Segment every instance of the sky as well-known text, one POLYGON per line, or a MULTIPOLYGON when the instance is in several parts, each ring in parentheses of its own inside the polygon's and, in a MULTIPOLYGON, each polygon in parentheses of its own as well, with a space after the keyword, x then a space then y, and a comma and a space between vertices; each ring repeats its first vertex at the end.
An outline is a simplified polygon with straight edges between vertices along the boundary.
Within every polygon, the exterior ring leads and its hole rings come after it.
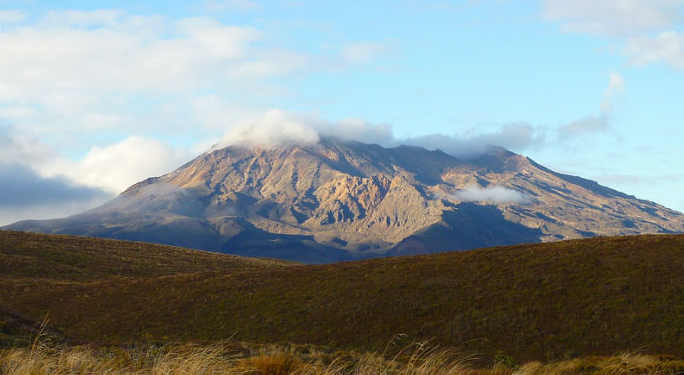
POLYGON ((284 141, 314 142, 321 136, 335 136, 390 146, 403 143, 441 149, 457 156, 473 155, 489 144, 503 146, 559 172, 582 176, 629 194, 684 212, 684 126, 684 0, 531 0, 395 1, 252 0, 152 1, 0 0, 0 225, 20 220, 60 217, 96 206, 143 179, 167 173, 214 146, 246 140, 272 146, 284 141))

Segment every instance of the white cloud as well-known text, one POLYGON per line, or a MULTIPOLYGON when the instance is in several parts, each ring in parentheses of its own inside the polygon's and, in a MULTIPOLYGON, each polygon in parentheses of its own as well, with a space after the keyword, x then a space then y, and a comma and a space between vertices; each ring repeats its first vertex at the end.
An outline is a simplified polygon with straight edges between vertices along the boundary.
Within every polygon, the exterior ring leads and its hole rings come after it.
POLYGON ((365 63, 378 57, 381 57, 390 51, 391 47, 387 44, 378 42, 362 41, 360 42, 355 42, 344 45, 340 53, 342 60, 351 63, 365 63))
POLYGON ((360 118, 346 118, 334 123, 324 123, 322 128, 318 130, 325 136, 337 137, 343 139, 357 140, 362 142, 384 144, 393 139, 392 126, 386 123, 370 123, 360 118))
POLYGON ((248 11, 259 10, 263 7, 259 3, 249 0, 209 0, 204 3, 205 8, 210 11, 218 11, 233 10, 248 11))
MULTIPOLYGON (((436 134, 398 139, 394 137, 391 124, 381 123, 371 123, 359 118, 347 118, 336 121, 332 121, 308 114, 294 114, 278 109, 273 109, 258 115, 248 115, 246 120, 242 120, 231 126, 215 147, 224 147, 235 144, 258 146, 270 148, 293 144, 307 145, 316 143, 323 137, 333 137, 346 140, 352 140, 368 143, 375 143, 388 147, 406 144, 440 150, 456 156, 471 157, 482 153, 492 146, 500 146, 517 151, 541 145, 544 137, 540 129, 523 122, 504 125, 492 132, 481 132, 473 130, 461 136, 455 135, 436 134)), ((203 105, 215 104, 213 98, 207 98, 203 105)))
POLYGON ((307 65, 307 59, 296 52, 279 48, 270 49, 255 46, 266 37, 258 30, 248 27, 227 26, 211 18, 190 18, 172 20, 161 17, 128 15, 119 11, 101 10, 92 12, 53 12, 32 23, 23 22, 18 17, 15 24, 0 29, 0 45, 3 49, 0 64, 0 115, 25 129, 53 138, 71 138, 77 131, 80 138, 106 129, 139 131, 142 125, 150 129, 160 124, 140 117, 140 106, 147 112, 157 109, 158 98, 165 96, 165 105, 171 100, 187 102, 208 92, 219 93, 235 91, 259 90, 259 84, 267 78, 292 72, 307 65))
POLYGON ((21 22, 25 19, 25 16, 23 12, 16 10, 11 10, 7 11, 0 11, 0 27, 4 24, 9 24, 21 22))
POLYGON ((616 100, 624 93, 625 89, 625 82, 624 78, 620 75, 616 73, 611 73, 609 76, 609 82, 607 87, 604 92, 603 99, 601 103, 601 112, 605 114, 612 114, 613 110, 613 105, 616 100))
POLYGON ((548 20, 561 22, 561 28, 566 31, 608 35, 633 35, 648 31, 657 30, 669 27, 681 19, 684 0, 603 0, 599 1, 591 0, 542 0, 542 14, 548 20))
POLYGON ((278 109, 272 109, 261 115, 234 125, 227 131, 217 147, 223 147, 234 144, 239 144, 257 146, 269 148, 293 144, 307 145, 317 143, 321 137, 334 137, 372 143, 382 143, 390 141, 392 137, 391 126, 387 124, 377 124, 369 123, 357 118, 347 118, 334 123, 312 115, 294 114, 278 109))
POLYGON ((578 135, 608 130, 610 126, 610 116, 602 115, 592 115, 574 121, 561 127, 559 130, 559 136, 566 139, 570 137, 574 137, 578 135))
POLYGON ((529 198, 527 195, 516 190, 500 186, 491 186, 483 188, 478 186, 474 186, 460 191, 455 195, 462 201, 469 202, 481 202, 499 204, 517 204, 529 202, 529 198))
POLYGON ((558 21, 562 30, 575 32, 618 37, 619 49, 632 65, 642 66, 654 63, 664 62, 676 69, 684 69, 684 36, 676 30, 684 18, 684 0, 605 0, 601 1, 587 0, 542 0, 542 14, 547 20, 558 21))
POLYGON ((32 164, 40 164, 54 159, 58 154, 49 147, 35 138, 24 134, 20 134, 17 128, 4 124, 0 121, 0 162, 9 163, 32 164))
POLYGON ((674 31, 669 31, 661 33, 654 37, 649 37, 643 36, 630 38, 622 52, 628 58, 630 63, 638 66, 642 66, 654 63, 664 62, 677 69, 684 69, 684 35, 674 31))
POLYGON ((271 148, 283 145, 296 144, 314 144, 318 142, 320 138, 318 133, 315 129, 318 119, 299 115, 293 115, 281 110, 270 110, 258 118, 243 122, 235 125, 228 130, 219 144, 219 147, 224 147, 228 145, 237 144, 271 148))
POLYGON ((196 97, 192 99, 191 104, 196 121, 205 127, 224 131, 228 127, 232 124, 240 123, 245 121, 250 118, 258 117, 259 113, 249 109, 247 105, 240 105, 213 94, 196 97))
POLYGON ((37 173, 37 178, 51 179, 52 178, 65 179, 76 186, 86 186, 100 189, 112 194, 119 193, 131 185, 149 177, 157 176, 170 172, 209 148, 211 142, 201 141, 190 147, 174 147, 160 140, 135 136, 131 136, 121 141, 101 147, 92 147, 86 155, 77 159, 72 159, 58 153, 54 148, 34 138, 19 134, 18 130, 9 126, 0 124, 0 164, 21 165, 37 173))
MULTIPOLYGON (((217 136, 216 120, 204 122, 209 116, 196 112, 202 108, 193 106, 195 99, 209 96, 224 97, 224 101, 251 95, 277 95, 267 80, 273 77, 290 73, 307 66, 309 58, 297 52, 280 47, 264 47, 265 34, 255 28, 225 25, 212 18, 200 17, 175 20, 159 16, 137 16, 114 10, 60 11, 37 17, 29 17, 19 12, 0 12, 0 18, 11 23, 0 26, 0 120, 8 121, 25 137, 48 142, 61 150, 68 148, 70 154, 82 154, 104 137, 132 134, 150 134, 161 131, 181 139, 190 134, 206 138, 217 136)), ((244 118, 241 103, 232 104, 234 115, 223 118, 230 123, 244 118)))
POLYGON ((252 76, 259 74, 267 75, 278 70, 273 68, 256 70, 250 67, 255 64, 280 65, 278 60, 265 61, 254 58, 249 44, 262 38, 259 31, 246 27, 225 26, 210 18, 190 18, 177 21, 165 21, 160 29, 157 19, 122 16, 114 12, 80 12, 75 15, 71 14, 54 16, 65 22, 62 16, 71 21, 64 25, 48 22, 32 27, 20 27, 0 32, 0 43, 3 47, 3 57, 0 61, 0 101, 17 100, 52 91, 86 91, 90 94, 108 92, 160 92, 179 91, 207 86, 218 80, 237 79, 235 71, 248 70, 252 76), (139 28, 147 28, 148 33, 139 33, 139 28), (129 28, 132 23, 139 26, 129 28))
POLYGON ((173 147, 159 140, 135 136, 131 136, 117 143, 104 147, 93 147, 87 155, 76 162, 63 160, 45 167, 45 170, 60 171, 81 184, 101 188, 113 193, 119 193, 131 185, 147 178, 161 175, 170 172, 189 160, 193 155, 189 151, 173 147))
POLYGON ((434 134, 401 139, 396 141, 397 144, 408 144, 423 147, 430 149, 439 149, 449 154, 461 157, 468 157, 477 155, 482 153, 492 146, 500 146, 511 150, 518 151, 541 145, 545 137, 543 133, 540 129, 524 122, 519 122, 504 125, 494 131, 488 132, 481 132, 477 130, 472 130, 466 134, 460 136, 456 135, 434 134))
POLYGON ((41 25, 48 28, 65 27, 83 27, 114 26, 112 27, 120 26, 123 18, 125 17, 125 13, 120 11, 114 10, 101 9, 93 11, 77 11, 73 10, 59 11, 53 11, 48 13, 41 21, 41 25))
POLYGON ((561 139, 567 139, 578 135, 609 130, 611 122, 613 118, 613 107, 615 102, 622 94, 625 90, 625 82, 623 77, 616 73, 610 73, 609 80, 607 87, 604 92, 600 107, 600 113, 597 115, 591 115, 575 121, 563 126, 558 129, 558 134, 561 139))

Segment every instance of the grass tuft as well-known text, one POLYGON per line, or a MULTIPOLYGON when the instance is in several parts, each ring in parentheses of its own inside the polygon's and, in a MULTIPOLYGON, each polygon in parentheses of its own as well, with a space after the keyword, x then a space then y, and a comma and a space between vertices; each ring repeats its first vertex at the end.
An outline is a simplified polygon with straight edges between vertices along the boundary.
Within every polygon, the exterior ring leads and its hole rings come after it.
POLYGON ((487 368, 474 368, 471 357, 466 357, 450 350, 445 350, 423 343, 412 344, 393 356, 386 356, 381 353, 337 352, 333 354, 314 350, 302 351, 300 346, 290 345, 262 345, 247 348, 244 344, 223 342, 210 345, 174 345, 126 348, 37 344, 29 347, 0 350, 0 374, 7 375, 179 375, 407 375, 668 375, 682 374, 684 368, 684 361, 670 356, 653 356, 636 353, 626 353, 611 357, 587 357, 555 362, 544 363, 537 361, 522 364, 516 370, 497 364, 487 368))

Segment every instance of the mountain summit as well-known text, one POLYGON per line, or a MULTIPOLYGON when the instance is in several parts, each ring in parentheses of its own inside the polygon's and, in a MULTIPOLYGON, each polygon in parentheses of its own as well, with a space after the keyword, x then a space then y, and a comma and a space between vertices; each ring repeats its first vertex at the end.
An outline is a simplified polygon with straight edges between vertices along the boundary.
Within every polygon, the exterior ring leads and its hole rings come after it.
POLYGON ((404 254, 412 254, 583 237, 684 232, 684 215, 649 201, 641 200, 582 178, 556 173, 525 157, 495 146, 476 158, 462 159, 440 152, 409 146, 390 148, 357 142, 323 139, 316 144, 263 148, 251 146, 232 146, 208 152, 170 173, 135 184, 108 203, 89 211, 63 219, 19 222, 5 228, 10 229, 145 241, 244 255, 287 259, 315 263, 404 254))

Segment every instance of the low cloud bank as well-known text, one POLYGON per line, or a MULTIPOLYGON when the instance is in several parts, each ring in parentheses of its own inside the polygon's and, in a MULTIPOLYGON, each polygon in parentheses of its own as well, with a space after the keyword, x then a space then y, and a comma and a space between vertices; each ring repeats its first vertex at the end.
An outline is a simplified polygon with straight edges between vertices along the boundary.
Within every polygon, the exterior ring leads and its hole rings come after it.
POLYGON ((433 134, 422 136, 402 139, 394 142, 397 144, 406 144, 423 147, 432 150, 438 149, 449 154, 460 157, 468 157, 475 156, 485 153, 491 146, 500 146, 511 150, 518 151, 541 145, 544 139, 544 135, 539 132, 538 129, 525 122, 519 122, 503 125, 497 130, 492 132, 484 133, 476 132, 473 134, 460 137, 459 136, 442 134, 433 134))
POLYGON ((278 109, 272 109, 260 116, 237 124, 229 129, 213 149, 236 145, 256 146, 270 148, 292 145, 308 145, 317 143, 321 138, 330 137, 367 143, 374 143, 389 147, 405 144, 423 147, 432 150, 438 149, 456 156, 471 156, 481 154, 494 145, 514 150, 520 150, 540 144, 543 140, 543 136, 539 135, 536 128, 525 122, 504 125, 498 130, 488 133, 475 133, 468 136, 459 137, 454 135, 436 134, 405 138, 395 138, 390 124, 382 123, 371 123, 358 118, 349 118, 336 121, 329 121, 313 115, 294 114, 278 109))
POLYGON ((234 145, 244 145, 271 148, 296 144, 301 145, 315 144, 323 137, 333 137, 370 143, 378 143, 383 144, 393 140, 391 125, 370 123, 358 118, 349 118, 334 122, 329 121, 313 115, 299 114, 294 114, 278 109, 271 109, 260 116, 237 124, 229 129, 215 148, 219 148, 234 145))
POLYGON ((459 191, 456 195, 461 201, 470 202, 491 202, 495 204, 516 204, 527 203, 530 199, 527 195, 516 190, 500 186, 484 187, 475 186, 459 191))
POLYGON ((0 163, 0 215, 0 225, 8 224, 25 219, 46 219, 78 213, 102 203, 113 196, 100 189, 76 184, 63 177, 42 177, 28 167, 17 163, 0 163))
POLYGON ((0 199, 0 208, 6 208, 35 205, 59 204, 77 201, 90 201, 109 197, 110 195, 99 189, 75 184, 65 178, 57 177, 43 178, 27 167, 19 164, 0 163, 0 199))

